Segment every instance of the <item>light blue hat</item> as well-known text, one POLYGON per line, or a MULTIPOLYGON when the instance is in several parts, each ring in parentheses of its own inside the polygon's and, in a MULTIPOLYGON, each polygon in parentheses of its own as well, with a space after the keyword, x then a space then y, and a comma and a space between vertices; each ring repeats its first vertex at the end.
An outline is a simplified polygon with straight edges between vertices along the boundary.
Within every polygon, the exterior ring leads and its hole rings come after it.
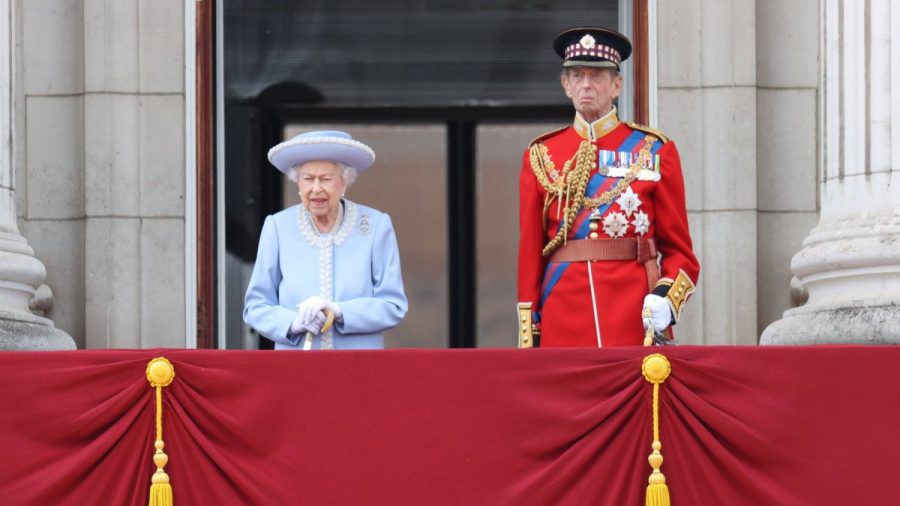
POLYGON ((282 172, 287 174, 290 169, 300 164, 312 161, 324 161, 339 162, 356 169, 361 173, 370 167, 375 160, 375 153, 370 147, 352 138, 348 133, 341 131, 313 131, 298 135, 271 148, 268 153, 268 158, 271 163, 282 172))

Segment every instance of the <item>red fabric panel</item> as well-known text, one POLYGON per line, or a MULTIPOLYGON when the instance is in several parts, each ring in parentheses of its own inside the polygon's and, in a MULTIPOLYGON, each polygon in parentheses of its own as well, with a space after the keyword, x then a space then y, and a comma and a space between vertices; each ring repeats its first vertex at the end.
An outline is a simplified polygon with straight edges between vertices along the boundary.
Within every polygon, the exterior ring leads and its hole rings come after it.
MULTIPOLYGON (((0 444, 7 458, 0 470, 0 497, 9 504, 146 504, 153 467, 154 395, 143 374, 149 359, 164 355, 176 365, 176 381, 165 390, 164 434, 176 504, 559 505, 643 505, 651 440, 651 388, 639 372, 645 348, 591 349, 287 352, 240 352, 169 350, 0 353, 4 379, 0 384, 0 444)), ((900 415, 894 366, 900 358, 900 347, 846 347, 756 348, 683 346, 663 349, 674 369, 661 391, 661 438, 665 472, 674 506, 707 505, 896 504, 900 415)))

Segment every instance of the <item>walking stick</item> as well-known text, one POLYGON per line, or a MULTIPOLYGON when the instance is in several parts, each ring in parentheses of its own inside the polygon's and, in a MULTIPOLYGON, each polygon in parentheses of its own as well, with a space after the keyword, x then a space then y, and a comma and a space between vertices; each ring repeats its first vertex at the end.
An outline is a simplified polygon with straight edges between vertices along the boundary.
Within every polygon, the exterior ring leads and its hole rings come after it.
MULTIPOLYGON (((334 321, 334 314, 332 310, 326 307, 324 310, 326 317, 326 321, 319 333, 323 334, 329 330, 332 326, 334 321)), ((305 335, 303 347, 303 350, 308 351, 312 349, 313 333, 308 331, 305 335)))

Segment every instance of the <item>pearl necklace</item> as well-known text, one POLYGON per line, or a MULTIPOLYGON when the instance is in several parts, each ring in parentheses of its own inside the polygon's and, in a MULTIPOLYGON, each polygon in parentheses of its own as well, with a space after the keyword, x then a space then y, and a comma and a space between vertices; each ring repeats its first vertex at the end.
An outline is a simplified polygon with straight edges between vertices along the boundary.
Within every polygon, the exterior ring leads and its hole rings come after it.
POLYGON ((298 226, 306 239, 313 247, 322 248, 328 246, 338 246, 342 244, 349 234, 350 230, 354 225, 356 212, 356 206, 352 201, 344 200, 341 208, 339 208, 338 215, 334 226, 330 232, 326 233, 320 233, 315 225, 314 220, 311 214, 303 205, 298 205, 296 218, 298 226))
MULTIPOLYGON (((333 247, 341 245, 347 238, 355 220, 356 206, 352 201, 344 200, 338 210, 338 214, 331 232, 322 233, 317 228, 312 214, 302 205, 298 205, 297 216, 297 223, 303 235, 310 245, 318 249, 319 285, 319 296, 327 300, 333 300, 333 247)), ((333 329, 321 335, 321 349, 333 349, 333 329)))
POLYGON ((337 216, 330 232, 320 232, 313 217, 312 213, 308 212, 305 213, 308 223, 315 232, 320 236, 325 236, 330 235, 334 237, 339 233, 343 222, 344 208, 343 202, 341 203, 338 209, 337 216))

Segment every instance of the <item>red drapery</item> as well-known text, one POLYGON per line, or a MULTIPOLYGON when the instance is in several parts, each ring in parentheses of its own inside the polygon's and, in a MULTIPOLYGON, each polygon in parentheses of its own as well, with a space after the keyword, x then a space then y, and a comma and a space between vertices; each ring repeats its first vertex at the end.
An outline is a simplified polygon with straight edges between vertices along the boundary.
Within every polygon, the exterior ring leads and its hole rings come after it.
MULTIPOLYGON (((164 438, 176 505, 234 504, 387 505, 643 505, 652 435, 651 386, 641 377, 641 362, 648 349, 594 349, 295 352, 239 352, 180 350, 0 353, 1 446, 6 458, 0 470, 0 497, 7 504, 146 504, 152 465, 155 397, 144 375, 148 360, 165 355, 175 365, 176 381, 164 390, 164 438)), ((867 505, 900 503, 900 405, 896 391, 900 347, 850 347, 754 348, 685 346, 660 349, 672 363, 672 374, 660 389, 662 464, 674 505, 867 505)))

